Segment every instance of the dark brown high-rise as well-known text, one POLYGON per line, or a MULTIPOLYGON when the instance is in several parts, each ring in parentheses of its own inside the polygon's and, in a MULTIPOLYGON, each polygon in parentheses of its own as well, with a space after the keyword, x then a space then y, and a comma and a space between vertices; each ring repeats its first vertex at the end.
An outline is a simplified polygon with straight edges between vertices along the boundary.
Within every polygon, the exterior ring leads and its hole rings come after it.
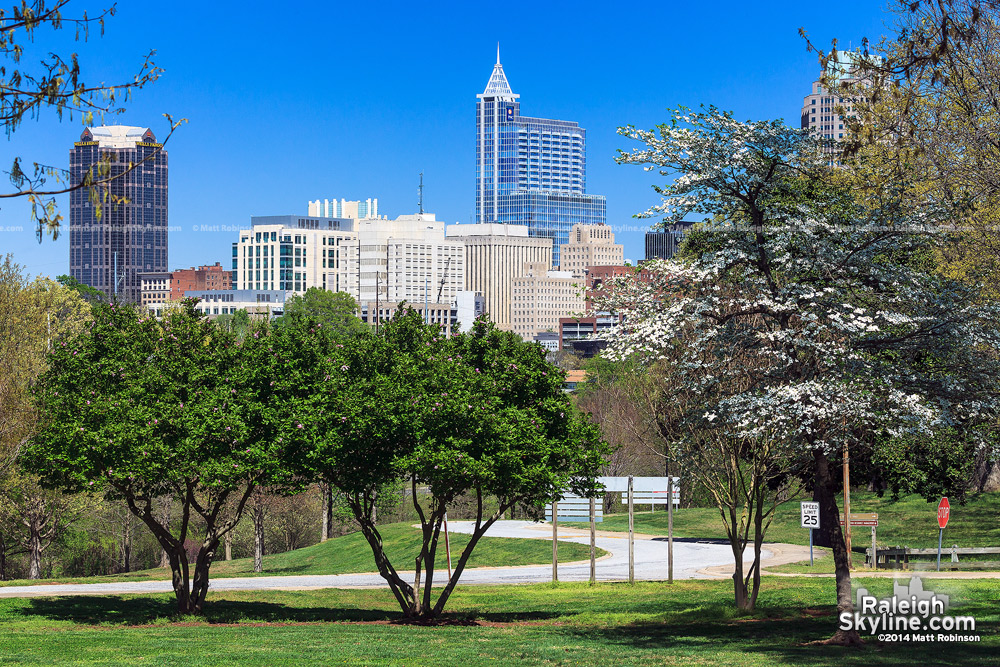
POLYGON ((167 209, 168 189, 167 154, 148 128, 120 126, 86 128, 70 153, 70 171, 73 184, 83 182, 88 172, 93 171, 95 180, 112 177, 110 181, 93 189, 83 188, 70 193, 70 271, 73 278, 120 300, 139 303, 141 294, 139 272, 166 271, 168 262, 168 234, 167 209), (102 160, 108 161, 109 173, 102 177, 97 173, 102 160))

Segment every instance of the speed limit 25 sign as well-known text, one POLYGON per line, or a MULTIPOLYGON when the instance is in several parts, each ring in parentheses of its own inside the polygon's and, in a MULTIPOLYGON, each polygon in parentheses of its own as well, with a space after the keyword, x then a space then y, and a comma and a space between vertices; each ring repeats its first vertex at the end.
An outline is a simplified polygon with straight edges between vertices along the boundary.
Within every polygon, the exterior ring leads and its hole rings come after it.
POLYGON ((806 528, 815 529, 820 527, 819 506, 819 502, 801 501, 801 527, 806 528))

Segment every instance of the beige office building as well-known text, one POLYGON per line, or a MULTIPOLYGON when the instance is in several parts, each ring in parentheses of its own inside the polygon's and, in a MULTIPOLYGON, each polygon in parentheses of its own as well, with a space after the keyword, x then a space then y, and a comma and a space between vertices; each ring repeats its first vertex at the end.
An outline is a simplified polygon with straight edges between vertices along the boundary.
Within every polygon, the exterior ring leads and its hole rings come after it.
POLYGON ((521 276, 514 279, 512 284, 513 298, 511 315, 513 331, 525 340, 532 341, 537 334, 548 331, 559 332, 559 319, 583 312, 586 308, 583 281, 568 271, 553 271, 544 263, 526 264, 521 276))
POLYGON ((594 225, 574 224, 569 235, 569 243, 561 246, 560 261, 560 271, 570 271, 575 278, 584 278, 587 267, 594 266, 624 265, 624 246, 616 243, 611 228, 605 225, 594 225))
POLYGON ((464 243, 465 263, 465 290, 482 294, 485 302, 484 307, 491 320, 501 329, 512 330, 513 282, 523 272, 526 264, 542 264, 548 269, 552 264, 552 239, 528 237, 528 226, 497 223, 447 225, 447 238, 464 243))
POLYGON ((843 51, 838 53, 838 58, 829 62, 827 68, 827 85, 821 80, 813 81, 811 94, 804 97, 801 115, 801 128, 809 130, 814 136, 827 141, 822 149, 828 160, 828 166, 840 166, 840 148, 838 144, 849 134, 849 122, 856 117, 856 105, 867 102, 867 96, 852 95, 843 91, 870 88, 871 82, 859 68, 858 57, 855 53, 843 51))

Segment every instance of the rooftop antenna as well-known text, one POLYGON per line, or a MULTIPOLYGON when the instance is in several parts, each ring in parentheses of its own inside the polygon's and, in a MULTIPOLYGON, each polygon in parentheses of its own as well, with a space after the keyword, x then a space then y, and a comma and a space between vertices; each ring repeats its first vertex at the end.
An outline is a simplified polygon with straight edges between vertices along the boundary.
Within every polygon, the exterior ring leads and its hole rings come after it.
POLYGON ((500 66, 500 44, 498 40, 497 47, 497 57, 496 64, 500 66))
POLYGON ((420 182, 418 190, 418 202, 419 214, 423 215, 423 172, 420 172, 420 182))

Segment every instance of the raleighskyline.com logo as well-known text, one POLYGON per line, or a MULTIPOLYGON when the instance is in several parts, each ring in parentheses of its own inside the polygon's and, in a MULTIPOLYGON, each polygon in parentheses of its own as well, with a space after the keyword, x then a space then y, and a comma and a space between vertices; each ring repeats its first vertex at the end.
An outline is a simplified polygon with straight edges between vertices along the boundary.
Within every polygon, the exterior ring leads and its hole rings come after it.
POLYGON ((858 589, 856 611, 841 613, 839 629, 846 631, 855 630, 862 634, 877 636, 878 641, 897 642, 980 642, 980 636, 975 634, 976 620, 970 616, 948 616, 949 596, 924 589, 920 577, 912 577, 908 585, 893 584, 893 595, 880 599, 870 594, 865 588, 858 589))

